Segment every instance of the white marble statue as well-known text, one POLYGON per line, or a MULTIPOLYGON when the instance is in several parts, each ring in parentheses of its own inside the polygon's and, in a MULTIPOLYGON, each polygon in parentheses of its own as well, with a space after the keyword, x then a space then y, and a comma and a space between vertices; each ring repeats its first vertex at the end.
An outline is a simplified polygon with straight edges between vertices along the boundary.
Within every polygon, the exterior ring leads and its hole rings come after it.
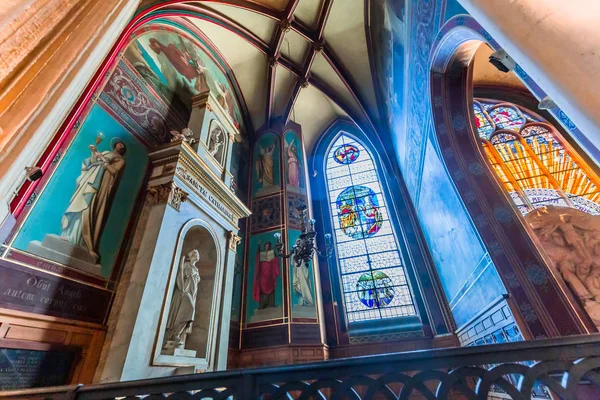
POLYGON ((524 219, 534 231, 544 250, 557 268, 565 280, 580 299, 588 313, 596 325, 600 328, 600 216, 591 215, 577 209, 549 205, 531 212, 524 219))
POLYGON ((210 133, 208 144, 208 150, 211 155, 216 158, 216 157, 224 143, 224 135, 223 131, 220 126, 216 126, 210 133))
POLYGON ((191 332, 195 314, 196 300, 198 292, 198 285, 200 281, 200 274, 195 264, 199 261, 200 257, 198 250, 194 249, 185 256, 182 257, 176 279, 174 292, 170 308, 166 329, 166 340, 178 348, 184 348, 186 337, 191 332))

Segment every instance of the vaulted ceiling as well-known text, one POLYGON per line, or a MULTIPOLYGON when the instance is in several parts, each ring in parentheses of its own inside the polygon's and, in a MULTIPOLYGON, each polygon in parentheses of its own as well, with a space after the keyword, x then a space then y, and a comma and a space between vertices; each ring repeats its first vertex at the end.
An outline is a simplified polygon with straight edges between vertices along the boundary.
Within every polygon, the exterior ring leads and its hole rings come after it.
POLYGON ((267 128, 278 118, 294 121, 302 126, 307 149, 311 148, 318 135, 332 122, 339 117, 350 118, 367 131, 374 131, 379 124, 377 99, 370 62, 367 25, 368 0, 207 0, 203 1, 171 2, 159 3, 159 8, 173 11, 179 23, 191 26, 219 51, 232 70, 239 85, 250 115, 252 125, 255 131, 267 128))

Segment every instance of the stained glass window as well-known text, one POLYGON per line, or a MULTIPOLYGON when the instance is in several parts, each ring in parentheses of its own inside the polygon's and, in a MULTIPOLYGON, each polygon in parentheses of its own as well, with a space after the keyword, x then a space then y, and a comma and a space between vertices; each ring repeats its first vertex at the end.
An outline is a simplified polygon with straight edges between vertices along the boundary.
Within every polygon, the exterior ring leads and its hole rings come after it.
POLYGON ((349 323, 364 321, 416 315, 416 310, 393 227, 390 221, 378 171, 370 152, 359 142, 349 135, 342 134, 335 141, 329 150, 325 166, 330 207, 346 314, 349 323))
POLYGON ((523 215, 546 205, 553 205, 576 208, 594 215, 600 215, 600 179, 593 169, 579 156, 554 127, 542 118, 529 111, 511 103, 503 103, 477 98, 474 102, 475 125, 484 147, 485 153, 497 175, 508 191, 512 199, 523 215))

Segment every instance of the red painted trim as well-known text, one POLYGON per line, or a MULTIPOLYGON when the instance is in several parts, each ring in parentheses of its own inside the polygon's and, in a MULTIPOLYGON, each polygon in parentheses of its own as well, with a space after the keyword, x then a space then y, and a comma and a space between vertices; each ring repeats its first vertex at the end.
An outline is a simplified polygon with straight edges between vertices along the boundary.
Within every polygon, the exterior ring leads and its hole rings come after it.
POLYGON ((315 40, 313 33, 306 27, 296 20, 291 21, 291 29, 293 30, 310 43, 313 43, 315 40))
POLYGON ((324 31, 326 23, 331 11, 333 3, 333 0, 325 0, 323 4, 323 7, 320 12, 318 20, 318 24, 317 37, 322 40, 324 33, 324 31))
POLYGON ((279 64, 290 72, 291 72, 298 77, 304 76, 303 72, 289 60, 285 58, 281 57, 277 60, 279 64))

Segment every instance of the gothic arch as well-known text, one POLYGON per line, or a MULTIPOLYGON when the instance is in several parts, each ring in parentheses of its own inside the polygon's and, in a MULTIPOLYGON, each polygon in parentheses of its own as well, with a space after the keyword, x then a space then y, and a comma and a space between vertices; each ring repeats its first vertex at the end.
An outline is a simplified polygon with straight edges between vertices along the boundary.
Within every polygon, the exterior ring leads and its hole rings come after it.
MULTIPOLYGON (((423 251, 423 239, 417 227, 416 217, 397 166, 387 156, 382 143, 377 136, 367 136, 352 122, 345 120, 337 120, 328 127, 317 141, 313 149, 308 163, 314 216, 324 231, 317 236, 320 248, 324 248, 323 233, 333 232, 333 225, 330 212, 325 172, 326 159, 333 145, 341 135, 349 136, 364 146, 371 156, 379 177, 388 177, 389 181, 380 180, 383 196, 389 210, 388 214, 395 233, 396 241, 413 293, 414 302, 419 320, 411 320, 408 325, 414 327, 421 325, 425 336, 438 335, 450 332, 453 328, 453 322, 449 309, 444 308, 444 295, 436 276, 431 262, 423 251)), ((350 336, 384 334, 391 340, 394 336, 393 329, 379 329, 374 325, 385 325, 385 320, 381 320, 376 324, 365 324, 350 334, 340 300, 342 296, 337 259, 335 255, 328 261, 321 259, 319 265, 323 293, 325 320, 335 322, 326 324, 327 336, 330 343, 335 339, 340 344, 348 343, 350 336)))
MULTIPOLYGON (((511 204, 506 191, 502 188, 483 158, 478 139, 473 127, 474 114, 472 106, 472 72, 470 65, 475 51, 482 43, 486 43, 495 50, 500 47, 475 20, 465 15, 459 15, 448 21, 442 28, 432 48, 430 82, 434 128, 444 162, 487 249, 509 294, 509 303, 524 333, 531 338, 570 335, 595 331, 592 322, 576 301, 562 280, 555 278, 556 271, 549 268, 537 249, 529 231, 511 204)), ((539 96, 542 90, 538 87, 533 92, 539 96)), ((526 73, 517 73, 522 80, 526 73)))

